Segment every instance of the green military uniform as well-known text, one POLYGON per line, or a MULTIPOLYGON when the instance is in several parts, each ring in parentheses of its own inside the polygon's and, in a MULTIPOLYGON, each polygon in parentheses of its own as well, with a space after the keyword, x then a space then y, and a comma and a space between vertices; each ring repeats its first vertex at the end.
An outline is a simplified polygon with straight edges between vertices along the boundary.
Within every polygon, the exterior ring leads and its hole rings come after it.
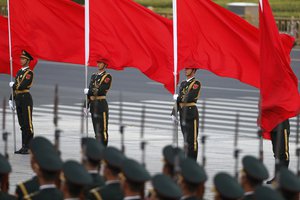
POLYGON ((82 138, 82 145, 83 159, 83 163, 84 163, 88 162, 90 167, 95 166, 95 170, 89 170, 88 172, 91 176, 93 181, 91 182, 93 183, 85 187, 84 192, 85 196, 87 196, 90 190, 96 188, 105 186, 104 185, 104 178, 100 175, 98 171, 102 157, 103 152, 105 148, 103 144, 98 141, 94 138, 82 138))
POLYGON ((157 198, 161 200, 179 200, 182 195, 181 189, 179 187, 170 177, 162 174, 157 174, 151 179, 152 185, 157 198))
MULTIPOLYGON (((34 131, 33 132, 32 116, 33 102, 32 97, 29 91, 32 85, 33 81, 34 74, 32 70, 27 66, 19 70, 15 78, 15 82, 13 86, 12 86, 14 94, 14 99, 16 104, 16 108, 18 119, 19 124, 21 128, 22 136, 22 148, 19 150, 14 153, 23 154, 28 154, 29 143, 33 137, 34 131)), ((34 60, 33 59, 29 53, 25 51, 22 51, 22 53, 21 57, 23 57, 30 60, 34 60)))
POLYGON ((36 192, 30 194, 23 199, 41 200, 39 199, 48 200, 53 200, 51 199, 59 200, 63 200, 63 195, 61 191, 57 189, 55 184, 57 180, 60 170, 62 169, 63 163, 57 151, 50 141, 45 138, 41 137, 35 137, 32 141, 30 145, 30 149, 33 155, 34 159, 37 164, 41 175, 41 176, 37 178, 43 180, 43 176, 47 176, 49 184, 44 184, 40 185, 39 190, 36 192))
POLYGON ((200 94, 201 83, 193 77, 186 81, 181 82, 179 89, 179 94, 177 98, 177 105, 180 116, 180 122, 181 128, 185 141, 187 145, 187 156, 192 158, 196 160, 198 153, 198 139, 197 141, 198 134, 199 116, 198 109, 196 105, 198 99, 200 94))
POLYGON ((25 196, 26 196, 33 193, 37 192, 39 189, 39 184, 37 176, 35 176, 31 178, 31 179, 24 182, 20 183, 16 186, 16 190, 15 192, 17 196, 18 200, 23 200, 25 196))
POLYGON ((173 147, 172 145, 168 145, 163 148, 163 159, 164 163, 163 168, 163 172, 164 174, 169 176, 174 179, 175 179, 176 172, 175 171, 175 165, 178 165, 179 167, 180 161, 180 160, 184 158, 185 156, 183 150, 177 147, 173 147))
MULTIPOLYGON (((3 184, 7 184, 3 182, 3 178, 4 176, 9 174, 10 173, 12 169, 11 170, 11 166, 7 159, 1 154, 0 155, 0 185, 3 184)), ((2 192, 0 188, 0 198, 2 200, 14 200, 17 198, 14 196, 9 194, 4 191, 3 190, 2 192)))
POLYGON ((259 186, 255 189, 254 196, 255 200, 284 200, 284 199, 279 192, 276 191, 268 187, 264 186, 259 186))
POLYGON ((243 197, 244 192, 242 188, 236 180, 228 174, 223 172, 216 174, 216 176, 214 178, 214 182, 215 188, 217 193, 215 194, 218 196, 222 199, 226 199, 237 200, 243 197))
POLYGON ((108 140, 108 124, 109 112, 108 105, 106 99, 106 95, 111 86, 112 81, 112 77, 108 72, 104 71, 100 73, 95 73, 92 75, 87 96, 88 96, 90 107, 90 109, 93 125, 94 130, 96 138, 100 137, 100 139, 103 143, 106 147, 107 146, 108 140))
POLYGON ((245 156, 242 161, 243 167, 243 173, 241 177, 243 177, 240 179, 246 179, 240 182, 247 181, 248 185, 252 187, 253 189, 254 190, 246 191, 244 195, 243 200, 254 200, 254 191, 257 186, 261 186, 264 180, 266 180, 269 176, 268 170, 267 169, 263 163, 256 158, 252 156, 245 156))
POLYGON ((279 175, 278 188, 283 197, 287 200, 297 200, 299 199, 300 187, 300 178, 298 177, 291 171, 286 168, 282 168, 279 173, 279 175))
MULTIPOLYGON (((120 181, 117 179, 113 180, 107 180, 104 187, 99 187, 94 189, 90 191, 88 198, 90 200, 122 200, 123 198, 123 193, 121 187, 120 181)), ((122 162, 124 161, 125 157, 122 152, 117 149, 113 147, 108 147, 104 150, 103 155, 104 167, 109 169, 110 170, 116 172, 114 173, 119 173, 121 170, 122 162)))
POLYGON ((185 191, 183 195, 185 195, 180 199, 189 200, 196 200, 203 199, 205 187, 205 185, 204 185, 207 180, 207 175, 203 167, 199 165, 196 161, 190 158, 185 158, 187 159, 182 159, 180 163, 181 175, 182 179, 180 179, 181 181, 180 185, 183 186, 183 185, 188 186, 185 188, 189 188, 189 191, 185 191), (198 191, 201 189, 203 191, 198 191))

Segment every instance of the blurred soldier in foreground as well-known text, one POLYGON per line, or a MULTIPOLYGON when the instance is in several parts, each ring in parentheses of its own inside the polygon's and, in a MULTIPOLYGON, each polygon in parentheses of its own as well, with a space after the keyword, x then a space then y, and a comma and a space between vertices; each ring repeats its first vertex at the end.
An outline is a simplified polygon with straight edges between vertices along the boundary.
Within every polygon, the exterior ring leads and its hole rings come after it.
POLYGON ((253 200, 254 198, 254 192, 255 188, 262 185, 264 180, 266 180, 269 176, 269 174, 264 164, 253 156, 245 156, 242 161, 243 167, 243 169, 240 178, 240 182, 245 192, 243 199, 244 200, 253 200))
POLYGON ((184 152, 179 148, 171 146, 173 145, 168 145, 163 148, 163 168, 162 170, 163 174, 164 174, 170 177, 174 180, 176 179, 176 170, 175 172, 176 164, 178 168, 179 166, 181 158, 182 159, 185 157, 184 152))
POLYGON ((109 62, 105 59, 98 59, 97 64, 99 71, 93 74, 90 81, 89 88, 84 88, 84 92, 88 97, 93 125, 94 130, 95 134, 95 137, 102 141, 106 147, 108 143, 108 122, 109 112, 108 105, 106 99, 106 95, 111 86, 112 80, 112 76, 108 73, 105 70, 109 62))
MULTIPOLYGON (((29 91, 32 85, 33 81, 33 75, 34 77, 33 71, 30 70, 29 65, 30 61, 34 59, 32 57, 27 51, 23 50, 20 57, 20 62, 22 67, 17 73, 15 78, 15 82, 10 82, 9 85, 13 90, 14 100, 15 100, 16 108, 19 124, 21 128, 22 136, 22 148, 15 152, 17 154, 29 154, 28 149, 29 151, 29 144, 33 137, 34 132, 32 122, 32 116, 33 102, 32 97, 29 91)), ((10 97, 9 104, 11 109, 15 109, 12 101, 12 97, 10 97)))
POLYGON ((3 200, 15 200, 16 198, 17 197, 8 194, 9 177, 9 173, 11 172, 11 166, 7 159, 1 154, 0 155, 0 186, 1 184, 0 193, 0 199, 3 200))
MULTIPOLYGON (((196 68, 185 68, 186 81, 181 82, 179 89, 179 94, 177 98, 177 107, 179 112, 181 129, 183 134, 185 145, 185 151, 187 156, 197 160, 198 150, 198 132, 199 118, 198 109, 196 105, 198 99, 200 94, 201 83, 195 79, 196 68)), ((174 118, 176 110, 173 108, 172 116, 174 118)))
POLYGON ((121 168, 122 164, 125 159, 125 157, 122 153, 122 152, 117 149, 113 147, 108 147, 104 150, 103 155, 103 165, 102 163, 103 170, 103 174, 105 178, 106 182, 105 181, 105 186, 101 188, 101 187, 96 188, 90 191, 88 198, 90 200, 122 200, 123 198, 123 193, 121 188, 121 184, 119 178, 119 173, 121 172, 121 168))
POLYGON ((254 195, 254 199, 257 200, 284 200, 284 199, 280 194, 280 193, 268 187, 262 186, 258 186, 255 190, 254 195))
POLYGON ((300 194, 300 178, 298 177, 291 171, 286 168, 282 168, 280 171, 279 176, 279 180, 278 189, 279 191, 285 199, 286 200, 299 200, 300 194))

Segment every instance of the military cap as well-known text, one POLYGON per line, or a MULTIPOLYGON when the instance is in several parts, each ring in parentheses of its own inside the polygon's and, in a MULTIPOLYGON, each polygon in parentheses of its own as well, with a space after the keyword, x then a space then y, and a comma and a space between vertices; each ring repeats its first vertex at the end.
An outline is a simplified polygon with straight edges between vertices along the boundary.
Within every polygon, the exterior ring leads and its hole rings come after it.
POLYGON ((267 169, 263 163, 256 158, 252 156, 245 156, 242 161, 243 167, 244 170, 247 175, 256 180, 261 181, 262 181, 268 178, 269 176, 268 170, 267 169))
POLYGON ((30 148, 33 155, 37 163, 41 169, 49 171, 58 171, 62 169, 63 162, 62 161, 57 150, 55 148, 53 144, 47 139, 41 136, 33 138, 33 139, 30 144, 30 148))
POLYGON ((22 49, 21 56, 19 57, 25 58, 29 60, 33 60, 33 58, 27 51, 23 50, 22 49))
POLYGON ((182 160, 181 159, 180 166, 181 170, 181 174, 185 181, 190 182, 188 183, 199 184, 205 182, 207 179, 207 175, 203 167, 199 165, 196 161, 190 158, 186 158, 182 160))
POLYGON ((158 174, 154 176, 151 181, 154 189, 157 194, 163 197, 171 199, 179 199, 182 195, 181 189, 179 187, 171 178, 165 175, 161 174, 158 174))
POLYGON ((92 178, 90 175, 81 164, 75 161, 71 160, 67 161, 63 164, 63 171, 65 179, 73 184, 80 185, 88 185, 92 183, 92 178))
POLYGON ((117 148, 111 147, 107 147, 103 152, 103 160, 105 160, 111 167, 120 168, 122 167, 122 164, 125 159, 125 157, 123 153, 119 150, 117 148))
POLYGON ((287 190, 293 192, 300 192, 300 178, 298 177, 291 171, 284 167, 280 169, 279 178, 279 187, 282 189, 287 190))
POLYGON ((175 162, 175 159, 177 155, 179 159, 179 161, 185 157, 183 150, 177 147, 173 147, 172 145, 168 145, 164 147, 163 152, 163 156, 166 162, 171 165, 174 166, 175 162))
POLYGON ((102 63, 100 62, 107 64, 108 64, 108 59, 101 57, 100 57, 97 59, 97 63, 102 63))
POLYGON ((233 199, 238 199, 242 197, 244 193, 243 189, 242 188, 235 179, 228 174, 223 172, 219 173, 214 177, 214 184, 216 189, 222 197, 233 199))
POLYGON ((105 148, 102 143, 98 141, 94 138, 90 138, 86 137, 87 138, 82 138, 82 147, 84 151, 84 154, 90 159, 96 161, 100 161, 102 158, 103 151, 105 148))
POLYGON ((7 159, 1 154, 0 155, 0 174, 6 174, 10 173, 12 169, 11 170, 11 166, 7 159))
POLYGON ((279 192, 276 191, 268 187, 264 186, 259 186, 255 189, 254 194, 254 196, 256 200, 284 200, 284 199, 279 192))
POLYGON ((132 159, 125 159, 123 163, 122 164, 122 171, 125 177, 130 181, 134 182, 138 182, 142 183, 147 181, 150 180, 151 177, 148 171, 140 164, 134 160, 132 159))

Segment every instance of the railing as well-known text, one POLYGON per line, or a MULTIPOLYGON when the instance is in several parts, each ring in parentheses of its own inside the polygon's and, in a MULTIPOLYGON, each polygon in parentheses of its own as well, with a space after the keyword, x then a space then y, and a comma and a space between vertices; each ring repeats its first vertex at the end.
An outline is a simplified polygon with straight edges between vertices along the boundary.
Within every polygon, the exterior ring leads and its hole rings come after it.
MULTIPOLYGON (((299 46, 300 42, 300 18, 296 18, 292 17, 290 18, 276 18, 275 20, 280 32, 288 33, 296 38, 296 41, 299 46)), ((0 15, 2 15, 6 16, 7 14, 7 9, 6 5, 0 5, 0 15)), ((158 13, 161 15, 170 19, 172 18, 172 13, 158 13)))

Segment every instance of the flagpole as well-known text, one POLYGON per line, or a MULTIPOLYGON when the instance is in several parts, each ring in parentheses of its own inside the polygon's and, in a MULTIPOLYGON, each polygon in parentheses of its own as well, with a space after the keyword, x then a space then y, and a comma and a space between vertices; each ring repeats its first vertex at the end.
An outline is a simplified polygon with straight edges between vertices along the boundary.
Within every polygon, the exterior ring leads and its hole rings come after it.
MULTIPOLYGON (((13 72, 12 55, 12 48, 11 35, 10 18, 10 0, 7 0, 7 4, 8 20, 8 28, 9 46, 9 50, 10 68, 10 80, 12 83, 13 79, 13 72)), ((14 144, 14 151, 16 151, 16 134, 15 117, 15 109, 12 109, 13 124, 13 128, 14 144)), ((13 88, 11 88, 11 94, 13 105, 15 105, 14 101, 13 88)))
POLYGON ((177 111, 178 111, 177 104, 177 77, 178 59, 178 51, 177 30, 177 0, 172 0, 173 8, 173 49, 174 65, 174 69, 173 73, 174 77, 174 98, 175 104, 174 104, 176 121, 174 124, 174 127, 173 132, 174 130, 173 140, 174 144, 178 147, 178 119, 177 121, 178 116, 177 111))
MULTIPOLYGON (((89 0, 85 0, 85 88, 87 88, 88 69, 89 51, 89 32, 90 34, 89 25, 89 0)), ((87 109, 88 111, 88 97, 86 94, 86 105, 85 103, 86 111, 86 116, 85 114, 86 120, 86 136, 88 136, 88 114, 89 116, 87 109)))

